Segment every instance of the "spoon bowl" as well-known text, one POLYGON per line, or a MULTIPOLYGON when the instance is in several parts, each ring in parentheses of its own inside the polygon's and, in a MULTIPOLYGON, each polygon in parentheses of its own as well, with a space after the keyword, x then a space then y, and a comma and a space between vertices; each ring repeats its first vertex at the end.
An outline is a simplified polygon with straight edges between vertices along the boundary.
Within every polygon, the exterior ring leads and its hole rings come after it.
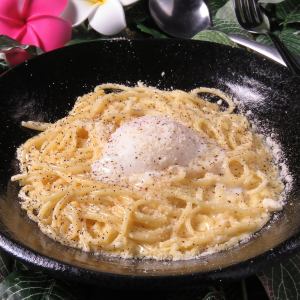
POLYGON ((171 36, 179 38, 190 38, 199 32, 211 26, 211 20, 208 8, 206 4, 203 0, 149 0, 149 9, 152 17, 160 29, 171 36))

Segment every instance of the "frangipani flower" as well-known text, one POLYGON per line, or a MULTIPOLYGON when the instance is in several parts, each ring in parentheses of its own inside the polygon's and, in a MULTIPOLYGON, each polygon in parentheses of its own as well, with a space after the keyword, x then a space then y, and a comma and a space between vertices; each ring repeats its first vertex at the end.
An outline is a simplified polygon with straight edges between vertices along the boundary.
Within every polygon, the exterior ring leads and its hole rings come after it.
POLYGON ((6 35, 18 41, 23 44, 34 45, 46 51, 49 51, 60 47, 70 40, 72 31, 71 26, 69 22, 59 17, 65 8, 68 0, 0 0, 0 35, 6 35))
POLYGON ((118 33, 126 27, 125 13, 124 12, 123 6, 129 5, 139 0, 69 0, 69 4, 63 16, 72 23, 74 27, 79 25, 88 19, 91 27, 98 32, 104 35, 113 35, 118 33))

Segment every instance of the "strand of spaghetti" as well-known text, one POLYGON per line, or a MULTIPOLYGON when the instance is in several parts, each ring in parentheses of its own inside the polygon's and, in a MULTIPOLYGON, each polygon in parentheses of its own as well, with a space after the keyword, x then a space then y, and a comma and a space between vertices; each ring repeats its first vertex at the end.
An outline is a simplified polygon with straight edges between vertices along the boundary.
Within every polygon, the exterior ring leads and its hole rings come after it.
POLYGON ((189 216, 192 210, 192 204, 190 201, 186 206, 178 220, 175 225, 174 228, 172 235, 178 235, 179 232, 182 226, 184 226, 186 220, 189 216))
POLYGON ((251 207, 247 208, 241 208, 235 205, 229 205, 218 203, 211 201, 213 202, 207 203, 203 203, 199 204, 195 209, 194 207, 193 213, 198 212, 212 214, 216 213, 229 212, 236 215, 247 216, 257 216, 257 215, 266 210, 262 207, 252 208, 251 207))
POLYGON ((96 92, 100 90, 111 89, 124 90, 124 91, 133 89, 129 87, 124 85, 111 83, 107 83, 105 84, 98 85, 95 89, 94 88, 95 92, 96 92))
POLYGON ((150 243, 160 242, 168 238, 171 232, 171 226, 169 226, 162 228, 158 228, 154 230, 144 231, 134 231, 129 233, 129 238, 140 242, 150 243))
POLYGON ((231 98, 224 93, 219 90, 214 88, 210 88, 200 87, 201 88, 192 89, 194 90, 190 91, 191 94, 197 96, 198 94, 205 93, 209 93, 217 96, 227 102, 228 106, 228 108, 222 113, 230 113, 234 111, 235 106, 231 98))
POLYGON ((44 131, 52 124, 50 123, 45 122, 29 121, 22 121, 20 125, 26 128, 38 131, 44 131))

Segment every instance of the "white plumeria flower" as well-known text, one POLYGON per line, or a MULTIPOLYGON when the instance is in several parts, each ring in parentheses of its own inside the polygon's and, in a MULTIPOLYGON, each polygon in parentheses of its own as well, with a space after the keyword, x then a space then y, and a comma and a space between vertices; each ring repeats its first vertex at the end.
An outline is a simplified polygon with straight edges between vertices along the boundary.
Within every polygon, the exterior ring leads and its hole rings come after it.
POLYGON ((125 14, 123 7, 132 4, 139 0, 69 0, 68 5, 63 15, 64 18, 71 22, 72 26, 74 27, 79 25, 88 19, 91 27, 98 32, 104 35, 113 35, 118 33, 123 30, 126 26, 125 14))

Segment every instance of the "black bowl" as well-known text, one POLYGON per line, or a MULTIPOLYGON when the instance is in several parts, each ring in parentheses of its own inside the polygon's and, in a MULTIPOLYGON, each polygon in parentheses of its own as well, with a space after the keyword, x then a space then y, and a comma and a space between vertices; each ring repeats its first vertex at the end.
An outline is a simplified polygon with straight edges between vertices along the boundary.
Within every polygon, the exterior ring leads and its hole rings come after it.
POLYGON ((300 162, 300 79, 292 78, 286 69, 279 65, 247 51, 204 42, 169 40, 139 40, 135 41, 119 40, 86 43, 61 49, 41 56, 13 69, 0 78, 0 146, 0 247, 11 254, 36 267, 47 270, 57 276, 78 279, 85 282, 117 287, 170 287, 197 284, 198 280, 235 279, 260 271, 265 264, 293 252, 300 246, 300 209, 299 186, 300 162), (17 197, 18 185, 10 182, 10 177, 17 172, 17 163, 15 157, 16 148, 34 133, 19 126, 22 120, 54 121, 64 116, 72 106, 76 97, 90 91, 98 84, 109 82, 133 85, 138 81, 162 88, 176 88, 188 90, 200 86, 217 87, 229 93, 235 93, 240 101, 239 108, 245 111, 251 110, 251 115, 257 124, 262 124, 265 131, 273 132, 282 146, 286 157, 286 161, 294 179, 293 187, 287 195, 287 204, 282 212, 248 242, 217 254, 187 261, 169 262, 159 262, 151 260, 135 260, 113 259, 92 255, 61 245, 42 234, 35 223, 31 222, 20 208, 17 197))

